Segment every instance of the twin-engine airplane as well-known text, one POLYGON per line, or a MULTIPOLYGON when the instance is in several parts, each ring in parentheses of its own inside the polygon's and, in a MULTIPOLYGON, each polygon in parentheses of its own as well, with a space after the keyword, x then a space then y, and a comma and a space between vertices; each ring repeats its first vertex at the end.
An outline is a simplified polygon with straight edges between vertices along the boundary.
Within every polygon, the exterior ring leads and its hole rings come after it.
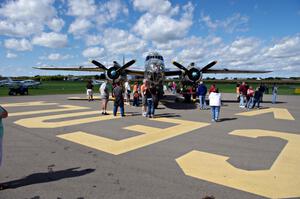
POLYGON ((166 77, 171 76, 179 76, 182 83, 183 82, 188 82, 195 83, 202 79, 202 74, 207 73, 211 73, 215 74, 220 73, 267 73, 272 71, 246 70, 240 70, 218 69, 211 69, 211 67, 215 65, 218 61, 213 61, 205 66, 201 68, 197 67, 193 62, 186 67, 179 63, 175 61, 172 63, 180 70, 169 70, 165 68, 164 59, 159 53, 155 52, 150 52, 146 57, 144 70, 132 70, 128 68, 135 63, 135 59, 130 61, 121 66, 117 61, 113 61, 113 66, 108 68, 96 60, 92 60, 92 62, 96 67, 85 67, 81 66, 77 67, 33 67, 37 69, 48 70, 54 70, 77 71, 104 72, 105 72, 107 78, 113 81, 120 79, 126 79, 127 75, 141 76, 150 81, 150 83, 154 83, 159 89, 158 90, 162 91, 164 81, 166 77))

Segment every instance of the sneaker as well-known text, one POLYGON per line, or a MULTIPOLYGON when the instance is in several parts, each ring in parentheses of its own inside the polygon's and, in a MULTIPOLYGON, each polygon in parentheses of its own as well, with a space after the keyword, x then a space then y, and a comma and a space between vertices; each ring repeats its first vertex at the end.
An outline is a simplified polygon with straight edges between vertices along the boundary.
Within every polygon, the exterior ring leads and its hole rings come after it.
POLYGON ((210 121, 215 122, 217 122, 213 119, 210 121))
POLYGON ((105 112, 104 115, 109 115, 109 113, 105 112))
POLYGON ((105 115, 105 113, 103 112, 100 114, 105 115))

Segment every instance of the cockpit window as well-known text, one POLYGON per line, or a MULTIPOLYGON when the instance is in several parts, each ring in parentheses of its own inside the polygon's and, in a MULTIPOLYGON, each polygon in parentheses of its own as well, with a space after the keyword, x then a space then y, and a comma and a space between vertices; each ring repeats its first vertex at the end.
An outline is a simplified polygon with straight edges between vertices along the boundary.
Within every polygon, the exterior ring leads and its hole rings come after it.
POLYGON ((161 56, 147 56, 146 59, 147 62, 149 59, 158 59, 163 61, 163 57, 161 56))

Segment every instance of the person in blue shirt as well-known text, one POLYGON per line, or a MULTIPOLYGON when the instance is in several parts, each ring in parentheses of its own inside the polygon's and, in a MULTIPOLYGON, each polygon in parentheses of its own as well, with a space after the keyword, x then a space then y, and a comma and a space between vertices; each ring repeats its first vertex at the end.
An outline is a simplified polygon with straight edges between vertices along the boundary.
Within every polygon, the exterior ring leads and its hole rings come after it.
MULTIPOLYGON (((4 131, 3 133, 4 128, 3 130, 2 118, 6 118, 8 115, 7 111, 2 107, 0 105, 0 165, 1 167, 2 159, 2 153, 3 141, 3 137, 4 131)), ((4 189, 4 185, 0 184, 0 190, 4 189)))
POLYGON ((199 97, 200 107, 200 109, 206 109, 206 104, 205 97, 207 93, 207 88, 203 82, 201 81, 197 89, 197 93, 199 97))

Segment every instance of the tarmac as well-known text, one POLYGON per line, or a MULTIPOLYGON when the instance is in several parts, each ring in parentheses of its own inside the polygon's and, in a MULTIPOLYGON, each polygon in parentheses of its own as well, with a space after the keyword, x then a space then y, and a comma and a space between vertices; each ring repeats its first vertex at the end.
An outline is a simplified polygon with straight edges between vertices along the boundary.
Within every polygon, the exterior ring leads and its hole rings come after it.
MULTIPOLYGON (((173 97, 163 101, 159 106, 153 119, 141 117, 141 107, 125 106, 126 117, 101 116, 100 101, 68 100, 68 97, 86 97, 82 95, 61 95, 1 97, 0 104, 8 110, 10 116, 4 120, 4 148, 2 165, 0 169, 0 182, 9 185, 8 189, 0 191, 0 199, 17 199, 21 198, 48 199, 101 199, 200 199, 206 196, 213 196, 218 199, 296 198, 300 198, 300 115, 299 96, 278 96, 278 104, 270 104, 271 96, 266 94, 261 109, 246 110, 239 107, 234 94, 223 94, 223 106, 221 107, 220 122, 211 122, 209 110, 200 110, 197 104, 174 103, 173 97)), ((112 104, 110 100, 108 110, 112 110, 112 104)))

